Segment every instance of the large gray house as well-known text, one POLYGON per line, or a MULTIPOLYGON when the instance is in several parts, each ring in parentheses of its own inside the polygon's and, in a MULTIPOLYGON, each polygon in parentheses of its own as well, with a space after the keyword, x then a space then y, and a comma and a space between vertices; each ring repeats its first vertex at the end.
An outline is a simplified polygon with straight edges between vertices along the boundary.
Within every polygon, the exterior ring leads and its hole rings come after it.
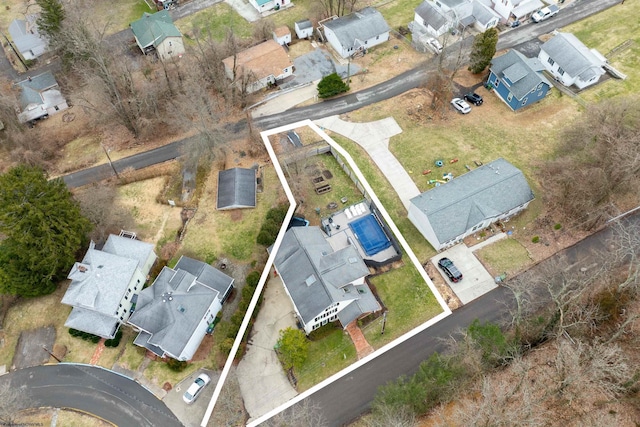
POLYGON ((61 302, 73 307, 65 326, 109 339, 114 337, 121 324, 127 321, 134 307, 135 302, 146 281, 149 272, 157 257, 154 251, 154 245, 126 237, 110 235, 102 249, 96 249, 94 242, 90 244, 89 248, 82 261, 75 263, 68 276, 71 282, 61 302))
POLYGON ((434 188, 411 199, 408 215, 409 219, 434 248, 439 251, 460 242, 463 238, 496 222, 510 218, 526 208, 535 197, 521 171, 504 159, 500 158, 469 172, 443 185, 434 188))
POLYGON ((327 40, 338 53, 341 57, 346 58, 377 45, 388 41, 390 28, 380 13, 371 7, 367 7, 357 12, 328 21, 324 23, 324 33, 327 40))
POLYGON ((127 322, 140 332, 133 343, 149 350, 162 358, 166 356, 183 361, 190 360, 198 349, 210 325, 233 289, 233 279, 204 262, 182 256, 174 268, 164 267, 152 285, 141 292, 138 298, 136 309, 127 322))
POLYGON ((350 323, 370 313, 380 310, 380 305, 366 283, 365 278, 370 272, 354 245, 334 250, 319 227, 293 227, 287 231, 274 260, 275 269, 281 278, 287 294, 293 303, 296 315, 302 327, 307 334, 325 324, 338 320, 344 328, 350 323))

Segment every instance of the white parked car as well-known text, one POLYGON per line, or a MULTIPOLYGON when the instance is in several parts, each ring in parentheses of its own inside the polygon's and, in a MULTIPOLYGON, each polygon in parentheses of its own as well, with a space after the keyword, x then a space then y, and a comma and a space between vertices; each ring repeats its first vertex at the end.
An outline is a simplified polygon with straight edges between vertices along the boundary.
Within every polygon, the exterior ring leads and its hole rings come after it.
POLYGON ((467 114, 471 111, 471 107, 470 106, 467 102, 460 98, 454 98, 451 102, 454 108, 463 114, 467 114))
POLYGON ((554 16, 559 12, 559 8, 555 5, 549 5, 549 6, 541 9, 534 13, 531 17, 532 20, 537 23, 545 20, 550 18, 554 16))
POLYGON ((443 48, 442 46, 438 40, 434 38, 429 38, 427 41, 427 45, 435 52, 433 53, 439 54, 442 52, 443 48))
POLYGON ((210 377, 203 373, 197 377, 188 389, 183 395, 183 399, 185 403, 190 404, 194 402, 201 392, 210 381, 210 377))

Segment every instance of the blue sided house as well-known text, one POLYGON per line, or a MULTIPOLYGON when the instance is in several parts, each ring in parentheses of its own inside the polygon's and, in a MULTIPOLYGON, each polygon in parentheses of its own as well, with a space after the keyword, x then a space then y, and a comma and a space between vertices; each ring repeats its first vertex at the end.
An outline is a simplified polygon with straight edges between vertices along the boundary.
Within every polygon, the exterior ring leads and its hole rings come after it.
POLYGON ((495 92, 511 109, 515 111, 539 101, 544 98, 552 85, 542 72, 545 68, 537 58, 529 58, 514 50, 510 50, 509 52, 493 59, 491 63, 490 72, 486 87, 493 88, 495 92))

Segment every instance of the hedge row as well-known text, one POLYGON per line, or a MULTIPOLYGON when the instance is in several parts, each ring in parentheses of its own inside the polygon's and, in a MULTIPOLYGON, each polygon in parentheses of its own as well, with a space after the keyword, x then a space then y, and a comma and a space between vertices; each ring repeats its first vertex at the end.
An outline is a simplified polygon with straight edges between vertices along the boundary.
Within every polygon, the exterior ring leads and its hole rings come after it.
POLYGON ((285 206, 279 206, 269 210, 258 234, 257 239, 257 243, 268 247, 274 243, 285 219, 288 208, 285 206))

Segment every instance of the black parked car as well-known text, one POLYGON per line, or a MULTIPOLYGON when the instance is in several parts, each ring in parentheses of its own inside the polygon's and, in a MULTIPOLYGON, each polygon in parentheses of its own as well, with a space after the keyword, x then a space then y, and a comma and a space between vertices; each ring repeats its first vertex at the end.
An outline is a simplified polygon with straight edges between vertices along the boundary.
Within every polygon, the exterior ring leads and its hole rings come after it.
POLYGON ((444 272, 451 281, 455 283, 460 281, 463 277, 462 273, 456 267, 451 260, 445 257, 438 261, 438 265, 444 272))
POLYGON ((483 98, 479 95, 476 93, 472 92, 464 95, 464 99, 473 104, 476 106, 480 106, 483 102, 483 98))

